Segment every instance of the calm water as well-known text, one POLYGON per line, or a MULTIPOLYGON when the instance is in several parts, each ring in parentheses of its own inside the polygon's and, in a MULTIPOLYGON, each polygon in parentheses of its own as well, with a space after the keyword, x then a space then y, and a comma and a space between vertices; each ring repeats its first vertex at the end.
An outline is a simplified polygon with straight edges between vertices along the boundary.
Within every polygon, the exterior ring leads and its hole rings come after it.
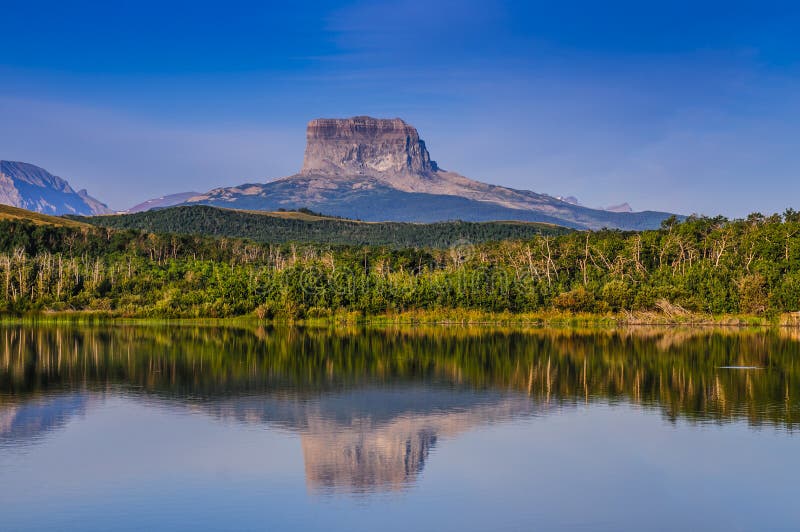
POLYGON ((313 330, 114 326, 110 327, 0 327, 0 530, 285 530, 800 530, 796 483, 800 462, 800 341, 792 332, 651 330, 586 332, 438 328, 313 330))

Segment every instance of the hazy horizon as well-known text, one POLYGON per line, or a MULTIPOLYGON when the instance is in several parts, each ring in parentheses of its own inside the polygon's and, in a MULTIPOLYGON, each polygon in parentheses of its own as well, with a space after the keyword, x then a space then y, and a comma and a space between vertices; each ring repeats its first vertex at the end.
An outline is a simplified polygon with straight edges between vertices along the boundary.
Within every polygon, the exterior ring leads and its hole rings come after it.
POLYGON ((800 153, 794 146, 800 127, 800 41, 794 35, 800 19, 800 7, 791 3, 743 4, 675 2, 661 7, 624 1, 605 6, 484 1, 406 2, 313 2, 295 6, 235 2, 222 11, 214 4, 195 3, 190 10, 147 1, 99 6, 90 2, 4 5, 4 31, 0 37, 0 159, 25 161, 43 167, 119 210, 166 194, 268 180, 296 173, 302 163, 306 123, 313 118, 364 115, 402 118, 417 128, 440 166, 478 180, 558 196, 576 196, 583 205, 596 208, 628 201, 634 209, 740 217, 754 211, 769 213, 800 206, 800 153))

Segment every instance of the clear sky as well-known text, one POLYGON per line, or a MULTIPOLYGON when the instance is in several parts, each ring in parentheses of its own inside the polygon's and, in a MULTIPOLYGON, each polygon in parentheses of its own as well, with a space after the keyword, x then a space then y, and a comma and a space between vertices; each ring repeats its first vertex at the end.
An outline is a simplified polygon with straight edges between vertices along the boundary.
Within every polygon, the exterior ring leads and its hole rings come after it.
POLYGON ((42 166, 118 209, 164 194, 262 181, 293 173, 301 167, 306 122, 314 117, 399 116, 417 127, 440 166, 485 181, 557 195, 576 195, 584 205, 601 206, 627 201, 635 208, 743 216, 752 211, 775 212, 800 203, 800 2, 645 2, 553 2, 478 0, 264 2, 72 1, 0 0, 0 159, 22 160, 42 166))

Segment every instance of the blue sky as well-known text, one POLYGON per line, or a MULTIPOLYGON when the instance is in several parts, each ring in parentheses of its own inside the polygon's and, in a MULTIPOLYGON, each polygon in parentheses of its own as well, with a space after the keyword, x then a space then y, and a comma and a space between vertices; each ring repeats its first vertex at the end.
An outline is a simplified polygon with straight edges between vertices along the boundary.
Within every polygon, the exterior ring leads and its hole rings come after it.
POLYGON ((800 203, 800 4, 785 2, 533 2, 468 0, 445 2, 411 0, 358 2, 52 2, 0 0, 0 157, 41 165, 119 209, 160 194, 265 180, 293 173, 301 166, 306 121, 313 118, 362 115, 403 118, 417 127, 439 165, 476 179, 558 195, 574 195, 591 207, 629 201, 635 208, 743 216, 752 211, 775 212, 800 203))

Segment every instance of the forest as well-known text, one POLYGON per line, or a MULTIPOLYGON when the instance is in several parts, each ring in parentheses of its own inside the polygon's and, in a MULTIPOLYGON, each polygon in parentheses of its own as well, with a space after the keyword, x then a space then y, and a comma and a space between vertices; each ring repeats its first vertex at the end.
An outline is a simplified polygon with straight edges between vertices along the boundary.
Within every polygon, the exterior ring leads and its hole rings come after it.
POLYGON ((480 222, 449 221, 432 223, 384 222, 367 222, 327 216, 304 209, 271 213, 234 210, 199 205, 175 207, 130 214, 88 217, 73 217, 73 219, 94 225, 119 229, 134 229, 157 233, 170 233, 243 238, 264 243, 308 242, 322 244, 386 246, 397 248, 414 247, 446 248, 464 241, 474 243, 510 239, 531 238, 538 235, 553 235, 564 234, 572 230, 563 227, 541 223, 508 221, 480 222))
POLYGON ((323 318, 342 313, 366 316, 412 312, 477 311, 520 314, 550 311, 616 315, 634 312, 659 312, 673 317, 692 312, 710 315, 742 314, 774 317, 800 311, 800 214, 790 209, 782 215, 753 214, 744 219, 696 217, 666 220, 659 230, 639 232, 604 231, 538 235, 470 244, 463 241, 448 248, 344 245, 325 243, 268 243, 234 238, 184 235, 86 226, 57 226, 12 219, 0 221, 0 310, 6 316, 53 311, 94 311, 122 317, 218 317, 251 316, 280 319, 323 318))

